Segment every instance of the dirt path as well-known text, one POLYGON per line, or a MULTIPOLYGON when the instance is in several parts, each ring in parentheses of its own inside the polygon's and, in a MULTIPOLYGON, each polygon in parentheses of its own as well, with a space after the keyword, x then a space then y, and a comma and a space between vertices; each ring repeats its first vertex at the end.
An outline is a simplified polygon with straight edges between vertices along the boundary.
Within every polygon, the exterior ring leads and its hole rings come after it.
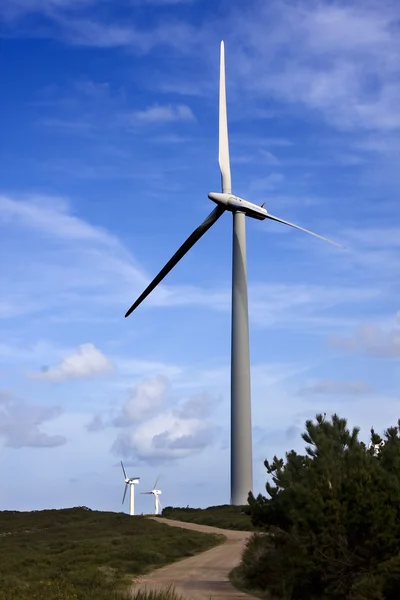
POLYGON ((239 564, 242 550, 246 540, 252 533, 247 532, 228 530, 218 528, 154 517, 153 520, 172 526, 208 533, 214 533, 223 534, 227 539, 223 544, 190 558, 184 559, 156 570, 140 579, 140 582, 132 586, 132 594, 139 589, 163 589, 172 583, 175 588, 176 592, 186 600, 250 600, 250 596, 235 589, 229 582, 228 575, 231 570, 239 564))

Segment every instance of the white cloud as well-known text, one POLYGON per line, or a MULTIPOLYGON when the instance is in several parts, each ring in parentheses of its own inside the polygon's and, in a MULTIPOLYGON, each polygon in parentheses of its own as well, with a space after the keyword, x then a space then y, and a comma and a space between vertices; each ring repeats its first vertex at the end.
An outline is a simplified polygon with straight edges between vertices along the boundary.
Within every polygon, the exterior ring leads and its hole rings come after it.
POLYGON ((214 431, 210 424, 200 419, 192 418, 181 418, 172 411, 168 411, 155 416, 141 424, 133 430, 121 432, 114 443, 112 450, 115 454, 130 458, 134 458, 149 463, 160 464, 174 460, 184 458, 201 451, 207 446, 212 443, 214 431))
POLYGON ((366 323, 359 326, 356 330, 353 336, 346 337, 340 336, 333 336, 330 340, 331 345, 336 348, 346 351, 353 352, 358 352, 370 356, 386 358, 396 358, 400 357, 400 319, 397 315, 397 323, 390 327, 384 328, 378 324, 370 323, 366 323))
POLYGON ((144 379, 131 390, 129 398, 117 413, 112 409, 105 413, 95 415, 86 428, 93 433, 108 428, 121 428, 112 446, 112 453, 149 463, 159 464, 186 457, 199 452, 214 441, 215 426, 207 419, 219 404, 219 400, 204 391, 179 401, 167 395, 170 383, 166 377, 160 375, 155 377, 144 379))
POLYGON ((55 382, 88 378, 112 372, 114 368, 113 362, 91 343, 87 343, 79 346, 74 353, 67 356, 58 364, 49 368, 46 367, 41 373, 35 373, 29 374, 32 378, 55 382))
POLYGON ((361 380, 357 381, 337 381, 330 379, 320 380, 304 386, 299 389, 298 393, 303 396, 314 395, 326 395, 330 394, 339 395, 363 395, 371 392, 372 388, 366 382, 361 380))
POLYGON ((164 376, 158 375, 158 376, 144 380, 134 387, 130 394, 130 396, 123 406, 120 415, 114 419, 114 425, 123 427, 140 422, 145 418, 162 408, 165 400, 165 395, 169 386, 169 380, 164 376))
POLYGON ((91 432, 95 432, 100 431, 106 428, 107 426, 101 414, 96 414, 86 426, 87 430, 91 432))
POLYGON ((5 441, 5 446, 18 449, 24 447, 30 447, 45 448, 55 447, 66 444, 67 439, 61 435, 49 435, 41 430, 40 426, 46 422, 56 418, 61 414, 61 408, 54 406, 41 406, 28 404, 17 399, 11 394, 0 390, 0 437, 3 437, 5 441))
POLYGON ((188 419, 199 418, 203 419, 209 416, 211 412, 215 409, 219 401, 207 392, 203 392, 191 397, 174 411, 176 415, 181 418, 188 419))
POLYGON ((131 117, 132 121, 145 124, 156 123, 165 123, 177 121, 194 121, 195 117, 189 106, 185 105, 160 105, 156 104, 143 110, 132 112, 131 117))

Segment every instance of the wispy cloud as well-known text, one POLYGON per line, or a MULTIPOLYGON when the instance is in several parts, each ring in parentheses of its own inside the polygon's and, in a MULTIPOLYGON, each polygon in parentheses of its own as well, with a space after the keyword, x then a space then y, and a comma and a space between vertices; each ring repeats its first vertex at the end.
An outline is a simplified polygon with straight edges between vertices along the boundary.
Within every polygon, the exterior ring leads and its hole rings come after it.
POLYGON ((374 323, 366 323, 359 326, 353 336, 346 337, 340 336, 335 336, 330 339, 331 345, 338 349, 350 352, 356 352, 367 355, 384 358, 396 358, 400 357, 400 311, 396 318, 396 322, 390 327, 384 328, 374 323))
POLYGON ((96 242, 112 246, 118 244, 117 239, 100 228, 93 227, 69 212, 69 206, 65 198, 30 195, 28 201, 21 199, 16 199, 0 194, 0 217, 2 221, 15 222, 41 231, 45 233, 70 240, 76 240, 96 242))
POLYGON ((4 438, 5 446, 13 448, 33 447, 40 448, 51 448, 66 444, 67 440, 63 435, 49 435, 41 430, 41 426, 45 423, 54 419, 60 415, 61 409, 56 406, 40 406, 21 401, 11 394, 5 392, 0 390, 0 437, 4 438))
POLYGON ((53 129, 59 130, 65 133, 77 134, 84 134, 88 133, 90 134, 93 130, 93 124, 88 121, 67 119, 49 118, 39 119, 38 123, 39 125, 53 129))
POLYGON ((71 16, 64 13, 57 13, 52 15, 56 29, 51 36, 64 40, 68 43, 78 46, 84 46, 102 48, 127 48, 139 54, 146 54, 159 47, 166 46, 179 50, 193 48, 198 42, 198 33, 196 29, 185 22, 177 20, 164 21, 160 19, 158 24, 151 27, 140 27, 133 24, 126 25, 126 20, 107 22, 84 16, 71 16))
POLYGON ((280 172, 273 172, 268 175, 264 177, 253 179, 249 187, 249 192, 251 199, 258 194, 264 194, 268 192, 274 191, 280 188, 282 183, 285 179, 284 175, 280 172))
POLYGON ((76 306, 81 313, 90 303, 93 308, 110 296, 110 284, 116 277, 124 287, 128 284, 142 287, 146 280, 130 254, 117 238, 100 227, 96 227, 71 213, 66 202, 55 197, 40 197, 36 196, 23 200, 0 196, 0 223, 30 231, 30 237, 26 239, 26 248, 31 247, 32 252, 43 254, 43 262, 34 262, 26 269, 23 262, 16 268, 10 269, 7 264, 2 263, 3 275, 9 277, 10 284, 8 296, 3 299, 1 308, 4 317, 48 310, 54 307, 76 306), (37 283, 40 279, 47 282, 48 287, 37 283), (99 296, 93 296, 90 290, 99 292, 99 296), (29 286, 31 293, 25 294, 29 286))
POLYGON ((258 93, 271 94, 286 102, 299 103, 311 110, 319 111, 330 123, 345 129, 363 128, 389 131, 400 127, 399 97, 400 93, 398 60, 400 55, 397 14, 393 4, 386 2, 382 4, 312 3, 303 1, 289 4, 276 2, 265 4, 258 3, 258 20, 249 17, 241 20, 241 38, 248 39, 247 46, 253 53, 242 52, 238 67, 241 71, 242 77, 258 93), (278 59, 284 55, 284 64, 278 59))
POLYGON ((303 396, 320 395, 364 395, 373 391, 373 388, 364 381, 337 381, 329 379, 325 380, 321 380, 301 387, 298 391, 299 395, 303 396))
MULTIPOLYGON (((399 98, 400 94, 399 69, 400 45, 398 32, 397 11, 389 0, 378 5, 372 2, 356 5, 347 3, 271 2, 267 4, 254 0, 246 8, 234 6, 224 17, 231 60, 235 67, 231 75, 235 84, 246 90, 246 95, 277 98, 284 103, 294 103, 320 113, 329 123, 342 129, 389 131, 397 130, 400 126, 399 98)), ((53 20, 59 35, 71 43, 101 47, 127 47, 142 52, 148 52, 158 46, 169 45, 183 54, 219 43, 216 33, 220 28, 220 18, 215 14, 209 23, 196 27, 178 18, 162 23, 156 23, 147 29, 113 20, 106 22, 79 15, 88 3, 83 0, 21 1, 17 2, 20 11, 47 11, 53 20), (78 12, 67 12, 67 8, 78 12)), ((208 53, 203 53, 204 76, 211 63, 208 53)), ((4 13, 15 3, 6 0, 4 13)), ((167 4, 178 6, 178 0, 170 0, 167 4)), ((153 0, 159 4, 166 4, 167 0, 153 0)), ((52 36, 57 34, 52 27, 52 36)), ((189 79, 185 85, 191 87, 189 79)))
POLYGON ((179 377, 182 373, 182 367, 174 364, 157 362, 148 360, 138 359, 130 359, 119 357, 116 360, 118 371, 121 375, 130 376, 139 376, 161 375, 170 379, 179 377))
POLYGON ((30 13, 52 14, 56 10, 79 10, 91 4, 93 4, 94 0, 3 0, 0 9, 0 16, 11 18, 18 18, 30 13))
POLYGON ((142 110, 133 112, 130 116, 133 122, 137 122, 145 124, 152 123, 157 123, 179 121, 194 121, 195 117, 189 106, 185 105, 154 105, 142 110))
POLYGON ((165 7, 172 6, 182 4, 192 4, 198 1, 199 0, 130 0, 135 4, 142 5, 146 5, 167 6, 165 7))
MULTIPOLYGON (((11 285, 0 306, 2 316, 7 317, 63 307, 66 319, 85 315, 94 319, 100 310, 105 320, 104 306, 109 314, 111 305, 116 314, 124 308, 127 301, 140 293, 148 283, 150 278, 118 238, 103 228, 95 226, 73 214, 67 202, 58 198, 34 196, 30 199, 19 200, 3 195, 0 199, 0 218, 7 224, 30 231, 34 237, 31 242, 35 252, 40 252, 41 260, 26 269, 23 263, 11 271, 3 264, 11 285), (39 280, 48 281, 48 287, 38 284, 39 280), (64 310, 68 305, 68 315, 64 310)), ((279 275, 270 283, 251 283, 249 287, 251 318, 258 326, 280 326, 289 327, 295 324, 321 327, 325 319, 335 325, 334 316, 324 313, 334 307, 372 301, 384 293, 374 286, 330 285, 283 283, 279 275)), ((166 280, 148 299, 146 308, 172 306, 177 307, 192 306, 202 307, 217 311, 230 311, 230 287, 204 287, 192 285, 172 285, 166 280)))

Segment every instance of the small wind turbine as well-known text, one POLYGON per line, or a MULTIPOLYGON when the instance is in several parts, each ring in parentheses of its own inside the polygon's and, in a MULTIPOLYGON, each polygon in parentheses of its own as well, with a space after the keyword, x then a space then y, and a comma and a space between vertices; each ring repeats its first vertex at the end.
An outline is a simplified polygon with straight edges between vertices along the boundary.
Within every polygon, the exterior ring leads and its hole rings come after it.
POLYGON ((140 477, 128 478, 125 471, 122 461, 121 460, 121 464, 124 476, 125 484, 124 494, 123 495, 122 504, 124 503, 128 486, 130 487, 130 504, 129 513, 131 516, 135 514, 134 511, 134 486, 135 484, 139 484, 140 480, 140 477))
POLYGON ((382 441, 377 444, 373 444, 371 441, 368 447, 368 449, 373 449, 373 452, 374 456, 378 456, 380 454, 381 450, 385 445, 385 440, 380 440, 382 441))
POLYGON ((248 492, 252 490, 252 439, 251 416, 250 370, 248 308, 247 272, 246 259, 246 217, 262 220, 269 219, 300 230, 336 245, 340 245, 317 234, 268 213, 263 203, 261 207, 232 194, 226 102, 225 63, 224 43, 221 41, 220 58, 219 120, 219 163, 221 172, 222 192, 210 192, 207 197, 218 205, 186 240, 124 315, 128 317, 223 214, 227 211, 233 213, 233 248, 231 346, 231 505, 243 505, 247 503, 248 492))
POLYGON ((160 476, 158 476, 156 480, 152 490, 147 492, 141 492, 141 494, 148 495, 154 495, 154 514, 158 515, 159 513, 160 507, 162 510, 161 502, 158 496, 162 494, 162 490, 157 489, 157 484, 160 476))

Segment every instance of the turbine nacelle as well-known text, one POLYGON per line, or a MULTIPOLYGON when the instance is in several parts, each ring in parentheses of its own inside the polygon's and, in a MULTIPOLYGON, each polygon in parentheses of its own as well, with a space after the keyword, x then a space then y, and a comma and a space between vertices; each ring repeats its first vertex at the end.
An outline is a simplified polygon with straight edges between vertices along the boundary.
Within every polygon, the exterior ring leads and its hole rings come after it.
POLYGON ((135 477, 137 478, 125 478, 124 480, 127 485, 130 484, 139 484, 140 482, 140 477, 135 477))
POLYGON ((244 212, 246 216, 261 220, 268 218, 268 211, 264 208, 232 194, 210 192, 207 197, 226 210, 233 212, 244 212))

